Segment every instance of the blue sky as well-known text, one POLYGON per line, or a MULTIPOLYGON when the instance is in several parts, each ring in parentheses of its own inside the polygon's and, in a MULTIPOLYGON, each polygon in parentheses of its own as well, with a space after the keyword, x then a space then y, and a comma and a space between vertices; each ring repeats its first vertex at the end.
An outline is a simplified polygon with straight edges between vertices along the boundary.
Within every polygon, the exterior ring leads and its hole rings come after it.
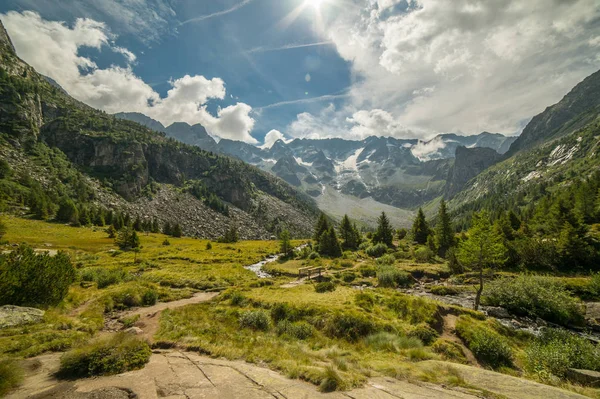
POLYGON ((475 134, 485 130, 516 135, 533 115, 560 99, 576 83, 600 67, 600 5, 594 0, 532 0, 525 3, 515 0, 459 0, 452 2, 441 0, 267 0, 3 0, 0 6, 0 17, 12 37, 19 55, 41 72, 55 79, 76 98, 108 112, 141 111, 167 125, 175 121, 204 124, 212 135, 260 144, 269 131, 271 140, 282 137, 341 137, 358 140, 371 135, 426 138, 441 132, 475 134))

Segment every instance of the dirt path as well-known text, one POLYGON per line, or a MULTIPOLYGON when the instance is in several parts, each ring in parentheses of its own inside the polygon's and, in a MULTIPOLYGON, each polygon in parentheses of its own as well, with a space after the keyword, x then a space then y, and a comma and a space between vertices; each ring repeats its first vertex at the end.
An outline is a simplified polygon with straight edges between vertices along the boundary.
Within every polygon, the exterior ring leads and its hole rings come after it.
POLYGON ((199 292, 188 298, 170 302, 162 302, 150 307, 139 308, 121 313, 118 315, 117 319, 121 319, 138 315, 141 317, 135 322, 134 326, 142 330, 142 332, 139 336, 153 343, 153 338, 157 331, 158 331, 161 312, 167 309, 174 309, 188 305, 209 301, 216 297, 219 293, 213 293, 199 292))
POLYGON ((469 364, 473 366, 480 367, 479 363, 473 354, 470 349, 467 348, 462 341, 456 334, 456 322, 458 318, 456 315, 448 314, 443 317, 443 329, 441 337, 442 338, 459 344, 469 364))

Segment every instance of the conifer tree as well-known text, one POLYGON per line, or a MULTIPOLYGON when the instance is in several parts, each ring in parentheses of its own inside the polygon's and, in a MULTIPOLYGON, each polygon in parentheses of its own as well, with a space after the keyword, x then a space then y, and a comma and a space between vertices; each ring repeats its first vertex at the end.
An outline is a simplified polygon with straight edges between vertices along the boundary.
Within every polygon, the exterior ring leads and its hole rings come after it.
POLYGON ((154 233, 158 233, 160 232, 160 228, 158 220, 155 217, 152 222, 151 232, 154 233))
POLYGON ((123 217, 121 213, 116 213, 113 218, 113 225, 116 230, 121 230, 124 226, 124 222, 123 217))
POLYGON ((163 234, 168 235, 172 235, 172 229, 171 225, 169 221, 168 221, 164 224, 163 229, 163 234))
POLYGON ((142 222, 139 216, 137 216, 133 224, 133 229, 139 232, 144 230, 143 229, 142 222))
POLYGON ((381 243, 385 244, 389 247, 393 246, 393 241, 394 231, 386 214, 383 211, 378 219, 378 226, 376 231, 373 235, 372 241, 374 244, 381 243))
POLYGON ((451 223, 450 217, 448 213, 445 201, 442 199, 439 207, 437 224, 435 228, 435 245, 437 248, 439 256, 445 257, 446 253, 448 249, 455 245, 455 241, 454 232, 451 223))
POLYGON ((283 253, 284 257, 288 257, 293 251, 293 250, 290 239, 290 235, 289 230, 285 229, 281 232, 280 237, 280 252, 283 253))
POLYGON ((324 256, 328 256, 334 258, 342 256, 342 250, 336 235, 335 230, 331 225, 329 229, 321 234, 319 242, 319 253, 324 256))
POLYGON ((96 209, 95 214, 93 221, 93 224, 97 226, 101 227, 105 226, 105 220, 104 213, 103 209, 99 208, 100 209, 96 209))
POLYGON ((183 234, 182 231, 181 227, 178 222, 173 226, 171 234, 174 237, 178 237, 176 238, 182 237, 183 234))
POLYGON ((422 208, 419 208, 416 219, 413 224, 412 230, 413 240, 420 244, 426 244, 429 234, 429 226, 425 218, 422 208))
POLYGON ((67 223, 75 224, 79 222, 79 213, 77 208, 72 200, 67 197, 63 197, 60 202, 58 210, 56 216, 56 220, 60 222, 67 223))
POLYGON ((329 229, 330 226, 328 221, 327 218, 324 213, 321 213, 319 218, 315 227, 315 231, 314 233, 313 240, 318 243, 322 234, 329 229))
POLYGON ((117 236, 115 242, 119 247, 120 249, 129 251, 130 250, 138 249, 140 246, 140 241, 138 236, 136 232, 132 227, 126 227, 120 231, 117 236))
POLYGON ((340 237, 343 241, 343 245, 344 249, 352 250, 356 250, 360 243, 360 234, 354 223, 353 225, 347 215, 344 215, 340 225, 340 237))

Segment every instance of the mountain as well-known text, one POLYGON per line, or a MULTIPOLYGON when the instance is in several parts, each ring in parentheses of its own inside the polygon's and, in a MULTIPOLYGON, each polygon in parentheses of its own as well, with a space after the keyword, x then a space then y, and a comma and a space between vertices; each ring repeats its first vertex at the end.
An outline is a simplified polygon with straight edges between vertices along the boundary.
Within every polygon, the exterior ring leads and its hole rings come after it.
POLYGON ((511 156, 521 151, 533 148, 538 145, 553 139, 563 137, 587 125, 597 118, 600 110, 600 70, 586 78, 578 84, 558 103, 549 107, 530 121, 520 136, 513 144, 506 156, 511 156))
POLYGON ((538 199, 549 193, 560 191, 561 187, 570 185, 580 179, 584 179, 600 171, 600 72, 596 72, 582 81, 559 102, 533 118, 524 130, 522 136, 513 143, 509 151, 495 163, 468 181, 460 191, 451 190, 452 198, 450 206, 458 220, 466 221, 473 210, 486 209, 496 212, 502 209, 514 209, 527 213, 538 199))
MULTIPOLYGON (((80 216, 93 208, 105 208, 143 218, 156 218, 162 223, 179 223, 186 234, 212 238, 220 237, 230 226, 236 225, 242 238, 266 238, 286 227, 296 236, 310 236, 318 211, 314 201, 271 174, 227 156, 218 155, 167 137, 165 133, 150 129, 138 123, 119 118, 94 109, 75 100, 51 84, 17 56, 4 29, 0 24, 0 160, 3 165, 0 181, 0 209, 20 209, 25 204, 33 215, 40 218, 52 217, 59 207, 73 200, 80 216)), ((206 133, 204 129, 176 125, 172 131, 185 131, 199 137, 206 133)), ((135 115, 142 123, 151 123, 148 119, 135 115)))
POLYGON ((120 113, 117 113, 113 115, 118 118, 135 122, 157 132, 166 132, 166 129, 163 124, 141 113, 135 112, 124 112, 120 113))

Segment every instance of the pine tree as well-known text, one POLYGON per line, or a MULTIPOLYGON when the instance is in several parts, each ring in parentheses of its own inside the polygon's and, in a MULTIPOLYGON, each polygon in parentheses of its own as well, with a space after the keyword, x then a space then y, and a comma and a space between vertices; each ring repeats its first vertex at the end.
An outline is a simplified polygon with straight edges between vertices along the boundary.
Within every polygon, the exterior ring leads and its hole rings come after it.
POLYGON ((170 222, 167 221, 164 225, 163 228, 163 234, 168 235, 172 235, 172 228, 170 222))
POLYGON ((112 210, 108 210, 108 211, 104 213, 104 218, 105 222, 107 225, 111 225, 113 224, 113 220, 114 214, 112 210))
POLYGON ((118 213, 114 215, 113 220, 113 225, 116 230, 121 230, 124 226, 124 222, 123 217, 121 213, 118 213))
POLYGON ((413 240, 420 244, 426 244, 429 233, 429 227, 424 214, 421 208, 419 208, 416 219, 413 224, 412 230, 413 240))
POLYGON ((474 306, 475 310, 478 310, 482 293, 484 288, 483 271, 486 268, 504 265, 506 249, 503 243, 502 237, 493 229, 487 213, 483 212, 474 214, 471 227, 468 232, 468 239, 461 241, 458 250, 458 259, 463 266, 479 273, 479 287, 476 296, 474 306))
POLYGON ((158 233, 160 232, 160 228, 158 220, 155 217, 152 222, 151 232, 154 233, 158 233))
POLYGON ((290 235, 289 231, 286 229, 281 232, 280 237, 280 252, 283 253, 284 257, 288 257, 293 251, 293 250, 290 239, 290 235))
POLYGON ((328 256, 334 258, 342 256, 342 250, 336 235, 335 230, 331 225, 329 229, 321 234, 319 242, 319 253, 324 256, 328 256))
POLYGON ((393 246, 393 241, 394 231, 390 224, 390 222, 385 212, 382 212, 378 220, 378 226, 376 231, 373 235, 372 242, 375 244, 380 243, 384 243, 389 247, 393 246))
POLYGON ((437 249, 440 256, 445 257, 446 253, 449 249, 455 245, 455 241, 454 232, 451 223, 450 217, 448 213, 445 201, 442 199, 439 207, 437 224, 435 228, 435 245, 437 249))
POLYGON ((138 235, 134 229, 130 227, 126 227, 120 231, 116 238, 115 242, 119 247, 120 249, 129 251, 140 248, 140 241, 138 235))
POLYGON ((60 222, 67 223, 75 224, 79 222, 79 213, 75 204, 72 200, 67 197, 63 197, 60 202, 58 211, 56 215, 56 220, 60 222))
POLYGON ((314 233, 313 240, 318 243, 322 234, 329 229, 330 226, 328 221, 327 218, 324 213, 321 213, 319 218, 315 227, 315 231, 314 233))
POLYGON ((343 241, 343 248, 350 250, 356 250, 360 242, 360 236, 355 224, 353 225, 347 215, 344 216, 340 225, 340 237, 343 241))
POLYGON ((139 232, 143 231, 142 221, 141 220, 139 216, 137 216, 133 224, 133 229, 139 232))
POLYGON ((113 238, 113 240, 116 236, 117 232, 113 225, 109 225, 109 226, 106 231, 108 235, 109 238, 113 238))
POLYGON ((177 238, 182 237, 183 233, 182 232, 181 226, 177 223, 173 226, 171 234, 172 236, 177 238))
POLYGON ((105 221, 103 208, 102 210, 101 208, 96 210, 95 215, 93 222, 94 225, 101 227, 105 226, 105 221))
POLYGON ((561 264, 563 270, 573 271, 573 269, 578 268, 585 269, 593 255, 592 248, 580 236, 577 231, 569 222, 566 221, 559 235, 557 243, 557 248, 561 264))

